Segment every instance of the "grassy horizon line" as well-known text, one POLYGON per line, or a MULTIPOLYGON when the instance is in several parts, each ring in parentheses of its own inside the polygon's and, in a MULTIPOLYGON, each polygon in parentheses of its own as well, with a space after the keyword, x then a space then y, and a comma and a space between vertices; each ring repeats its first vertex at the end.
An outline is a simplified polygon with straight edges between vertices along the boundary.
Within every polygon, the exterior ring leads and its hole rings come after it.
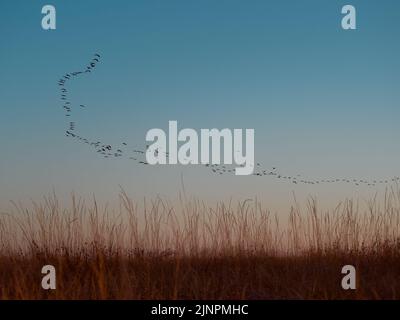
POLYGON ((344 200, 331 210, 323 211, 319 209, 317 199, 310 197, 304 209, 295 199, 286 221, 262 206, 260 202, 247 200, 208 206, 205 202, 181 193, 179 207, 159 198, 143 201, 143 206, 130 198, 123 189, 120 194, 118 211, 99 205, 95 197, 89 204, 72 194, 72 207, 63 209, 54 193, 28 209, 14 202, 14 211, 0 215, 0 299, 273 299, 277 298, 314 299, 331 299, 342 298, 360 299, 397 298, 400 288, 400 188, 387 189, 382 199, 374 198, 366 202, 366 209, 362 210, 356 200, 344 200), (351 263, 361 270, 360 288, 354 292, 346 292, 340 288, 341 266, 351 263), (57 290, 47 291, 40 288, 40 268, 46 264, 53 264, 57 271, 57 290))

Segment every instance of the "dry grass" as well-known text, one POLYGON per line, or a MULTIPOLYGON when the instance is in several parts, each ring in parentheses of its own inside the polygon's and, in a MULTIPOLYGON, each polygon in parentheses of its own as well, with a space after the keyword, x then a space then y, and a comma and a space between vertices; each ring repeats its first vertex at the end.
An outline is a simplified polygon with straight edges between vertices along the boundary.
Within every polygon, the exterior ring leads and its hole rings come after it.
POLYGON ((33 203, 29 210, 15 203, 13 212, 0 214, 0 299, 264 299, 288 298, 295 299, 398 299, 400 294, 400 192, 398 187, 387 191, 382 199, 374 198, 361 209, 357 202, 346 200, 330 211, 321 212, 315 199, 310 198, 304 210, 295 202, 286 222, 263 208, 259 202, 247 200, 234 205, 221 203, 212 209, 199 200, 182 197, 179 205, 173 205, 161 199, 136 203, 122 190, 120 197, 120 208, 114 212, 105 207, 100 207, 95 199, 88 204, 72 195, 71 209, 63 209, 55 196, 46 197, 41 203, 33 203), (357 267, 358 290, 349 292, 341 289, 341 269, 346 263, 357 267), (46 264, 53 264, 57 271, 57 290, 47 291, 41 289, 41 267, 46 264))

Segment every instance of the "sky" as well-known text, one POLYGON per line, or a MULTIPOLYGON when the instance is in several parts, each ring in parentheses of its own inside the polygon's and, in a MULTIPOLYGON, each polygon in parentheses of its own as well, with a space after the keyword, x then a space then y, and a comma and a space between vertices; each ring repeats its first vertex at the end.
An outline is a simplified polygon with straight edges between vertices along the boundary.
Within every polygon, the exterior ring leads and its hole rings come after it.
POLYGON ((96 52, 101 53, 101 61, 94 72, 72 84, 73 99, 88 106, 75 118, 77 128, 83 135, 112 143, 125 141, 133 145, 144 145, 146 132, 152 128, 167 128, 169 120, 178 120, 178 128, 251 128, 255 130, 255 159, 267 168, 276 167, 285 174, 316 178, 332 178, 382 179, 400 176, 398 138, 399 134, 400 68, 400 2, 395 0, 350 1, 316 0, 293 1, 193 0, 165 1, 18 1, 2 0, 0 4, 0 144, 0 209, 7 210, 10 200, 39 199, 53 190, 62 198, 74 192, 85 197, 95 194, 100 199, 113 200, 122 187, 134 198, 161 196, 176 197, 183 185, 191 195, 212 201, 231 199, 260 198, 274 210, 288 209, 293 193, 301 196, 313 195, 329 203, 345 197, 367 198, 383 188, 348 185, 344 183, 328 185, 297 185, 271 177, 217 176, 205 168, 196 166, 140 166, 127 159, 104 159, 91 149, 65 136, 66 119, 60 103, 57 81, 63 74, 83 68, 96 52), (41 7, 47 4, 53 4, 57 11, 57 30, 41 29, 41 7), (347 4, 355 6, 357 13, 357 30, 343 30, 341 8, 347 4))

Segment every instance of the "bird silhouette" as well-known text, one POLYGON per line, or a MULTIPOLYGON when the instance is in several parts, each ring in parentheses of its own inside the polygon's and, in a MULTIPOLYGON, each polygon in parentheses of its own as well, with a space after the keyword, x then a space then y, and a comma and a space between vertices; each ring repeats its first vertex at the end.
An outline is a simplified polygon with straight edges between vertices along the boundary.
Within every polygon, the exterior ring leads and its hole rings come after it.
MULTIPOLYGON (((382 185, 400 181, 400 177, 394 177, 382 179, 358 179, 351 177, 326 177, 318 179, 313 179, 304 177, 300 174, 286 174, 273 165, 272 168, 264 167, 261 162, 257 162, 253 174, 256 177, 268 177, 291 183, 297 185, 301 184, 306 185, 336 184, 341 183, 352 184, 356 186, 364 185, 370 187, 376 186, 378 184, 382 185)), ((132 160, 139 164, 149 165, 144 156, 150 145, 146 145, 142 148, 131 149, 131 153, 139 155, 132 157, 126 149, 127 143, 123 142, 119 145, 124 147, 114 147, 110 144, 101 142, 97 139, 92 140, 78 134, 76 121, 69 121, 65 135, 66 137, 74 139, 91 147, 99 154, 106 158, 119 158, 126 156, 128 160, 132 160), (117 150, 114 152, 110 151, 117 150)), ((96 69, 97 65, 101 63, 101 57, 99 53, 95 53, 93 58, 83 70, 73 72, 65 74, 56 82, 60 89, 60 99, 62 107, 65 111, 65 116, 71 118, 75 109, 69 98, 69 92, 66 87, 67 83, 78 77, 87 75, 96 69)), ((203 166, 213 173, 219 175, 235 174, 235 169, 233 165, 215 164, 207 163, 203 166)), ((163 153, 168 158, 170 153, 156 149, 155 154, 163 153)), ((86 108, 86 104, 79 104, 80 109, 86 108)))

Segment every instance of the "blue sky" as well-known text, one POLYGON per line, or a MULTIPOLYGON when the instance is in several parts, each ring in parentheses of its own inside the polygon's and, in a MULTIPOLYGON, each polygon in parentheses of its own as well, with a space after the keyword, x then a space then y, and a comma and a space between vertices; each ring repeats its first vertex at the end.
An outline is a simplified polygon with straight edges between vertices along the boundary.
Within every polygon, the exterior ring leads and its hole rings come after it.
POLYGON ((0 140, 2 147, 0 162, 0 208, 6 205, 8 200, 38 197, 54 189, 64 196, 73 190, 84 195, 95 193, 103 197, 113 197, 122 185, 134 196, 175 195, 183 175, 190 191, 197 196, 215 198, 260 196, 268 201, 287 201, 292 191, 335 198, 347 195, 366 195, 377 191, 340 185, 326 187, 296 186, 267 178, 245 177, 217 177, 202 168, 165 167, 149 168, 135 165, 126 160, 107 160, 97 156, 92 150, 65 137, 65 117, 60 105, 56 83, 60 75, 83 67, 96 51, 102 54, 102 61, 94 73, 71 86, 75 98, 89 106, 76 120, 77 126, 85 135, 112 142, 128 141, 134 144, 143 144, 147 130, 158 127, 167 128, 168 120, 177 120, 180 128, 254 128, 256 133, 256 160, 268 166, 276 166, 289 174, 299 173, 309 177, 332 177, 382 178, 400 175, 398 141, 399 129, 400 7, 399 1, 334 1, 330 0, 276 1, 51 1, 57 10, 57 31, 43 31, 40 25, 43 1, 4 1, 0 3, 1 56, 0 89, 0 140), (357 8, 357 31, 341 30, 341 7, 350 3, 357 8))

